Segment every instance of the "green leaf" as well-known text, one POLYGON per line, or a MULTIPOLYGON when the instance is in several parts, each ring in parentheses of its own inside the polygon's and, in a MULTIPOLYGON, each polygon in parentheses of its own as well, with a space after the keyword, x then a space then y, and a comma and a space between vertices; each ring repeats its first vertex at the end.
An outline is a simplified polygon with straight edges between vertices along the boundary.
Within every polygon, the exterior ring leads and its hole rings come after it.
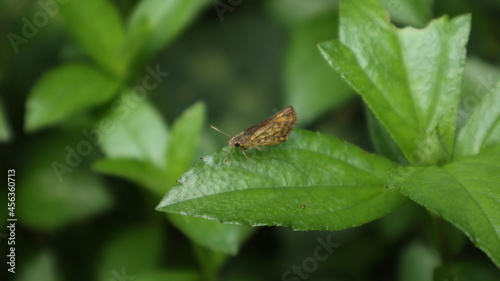
POLYGON ((455 159, 465 155, 477 154, 491 146, 500 144, 500 80, 493 89, 483 97, 480 103, 475 107, 473 112, 469 118, 458 133, 457 144, 454 155, 455 159))
POLYGON ((428 236, 431 243, 434 247, 440 254, 443 261, 442 265, 446 266, 453 257, 457 255, 464 250, 464 246, 468 245, 469 240, 465 234, 465 233, 449 222, 435 215, 431 215, 431 222, 432 223, 428 224, 427 231, 428 236))
POLYGON ((144 0, 139 2, 137 6, 130 17, 128 24, 128 29, 130 33, 134 33, 137 28, 142 28, 145 23, 149 28, 149 38, 146 37, 142 57, 146 60, 173 39, 184 28, 193 20, 196 15, 209 1, 205 0, 144 0))
POLYGON ((129 30, 127 33, 123 43, 118 50, 115 55, 120 58, 116 64, 119 72, 124 74, 123 77, 126 77, 130 74, 135 74, 130 72, 144 68, 144 63, 145 59, 140 57, 142 50, 146 48, 147 41, 150 36, 152 31, 146 21, 137 22, 133 30, 129 30))
POLYGON ((17 268, 15 273, 17 276, 11 280, 21 281, 42 280, 51 281, 55 281, 62 280, 59 275, 56 260, 52 251, 48 250, 44 250, 34 255, 31 248, 29 260, 27 263, 23 263, 23 266, 17 268))
POLYGON ((290 104, 294 106, 300 117, 299 121, 303 123, 307 123, 313 120, 326 111, 334 107, 338 107, 350 97, 353 95, 353 91, 341 78, 338 74, 334 72, 325 64, 317 50, 316 46, 317 42, 336 37, 338 17, 334 14, 330 13, 292 29, 286 57, 285 72, 285 82, 286 104, 290 104))
POLYGON ((85 163, 95 157, 91 153, 96 150, 88 140, 74 136, 68 137, 68 132, 63 135, 52 134, 45 139, 37 139, 36 144, 32 144, 35 148, 25 153, 32 156, 32 161, 26 164, 19 179, 17 191, 17 200, 23 204, 16 204, 16 209, 21 223, 31 228, 47 231, 54 231, 72 223, 85 219, 109 209, 112 203, 112 198, 98 176, 87 169, 85 163))
POLYGON ((408 245, 406 246, 399 261, 400 263, 400 271, 398 280, 405 281, 433 281, 433 271, 439 266, 440 262, 439 254, 435 251, 422 243, 423 242, 413 241, 408 245))
POLYGON ((168 179, 164 184, 169 187, 173 186, 182 173, 188 169, 192 162, 198 146, 201 130, 204 123, 205 109, 204 103, 199 102, 185 110, 181 116, 177 118, 175 122, 172 126, 171 133, 169 137, 166 152, 166 167, 165 172, 168 179))
POLYGON ((108 158, 126 158, 147 161, 160 168, 164 167, 165 163, 164 158, 168 136, 167 126, 159 113, 146 101, 144 96, 141 96, 131 91, 127 91, 119 97, 119 100, 113 106, 110 115, 101 119, 95 129, 104 128, 100 130, 102 137, 101 147, 108 158))
POLYGON ((387 8, 390 13, 392 18, 396 21, 405 24, 417 27, 423 27, 431 19, 432 13, 433 0, 400 0, 396 1, 392 0, 381 0, 381 3, 387 8))
POLYGON ((410 28, 398 29, 389 23, 386 11, 374 0, 341 1, 339 39, 320 43, 319 47, 327 62, 359 93, 399 146, 410 163, 417 165, 427 165, 447 162, 451 156, 455 134, 457 108, 459 103, 461 78, 465 59, 465 45, 469 34, 470 16, 462 16, 449 20, 446 16, 434 21, 424 29, 420 30, 410 28))
POLYGON ((393 161, 401 163, 408 164, 405 159, 403 154, 401 150, 392 138, 387 130, 376 117, 371 110, 367 107, 366 112, 368 119, 368 126, 370 133, 371 139, 375 148, 379 155, 383 156, 393 161))
POLYGON ((109 0, 88 0, 86 1, 68 1, 65 5, 60 5, 62 14, 68 29, 83 49, 98 63, 104 68, 114 74, 120 74, 124 69, 120 62, 121 58, 116 53, 122 45, 124 41, 125 36, 123 23, 122 23, 118 12, 109 0))
POLYGON ((120 84, 117 80, 111 77, 105 73, 91 66, 84 64, 70 64, 56 68, 45 74, 42 78, 37 81, 28 98, 26 107, 26 121, 25 126, 26 130, 31 131, 60 122, 67 118, 71 115, 95 105, 101 104, 111 99, 116 92, 120 84))
POLYGON ((477 58, 468 58, 465 67, 461 103, 458 114, 458 128, 462 127, 464 122, 468 119, 476 107, 480 104, 483 97, 493 89, 500 80, 500 68, 486 63, 477 58))
POLYGON ((177 119, 169 133, 159 114, 146 102, 139 104, 132 105, 126 100, 131 100, 131 96, 123 96, 120 103, 115 107, 115 111, 111 115, 109 121, 113 126, 112 132, 104 135, 102 147, 108 157, 95 163, 94 168, 102 172, 124 177, 148 188, 158 194, 162 195, 174 184, 176 179, 187 169, 192 162, 196 149, 202 125, 204 120, 205 108, 203 103, 198 103, 189 108, 177 119))
POLYGON ((160 196, 168 190, 168 185, 166 184, 168 181, 164 171, 153 164, 151 162, 127 158, 106 158, 97 161, 93 164, 93 168, 98 171, 104 173, 121 177, 132 181, 147 188, 160 196))
POLYGON ((0 142, 2 142, 10 140, 12 132, 8 123, 5 110, 4 111, 3 101, 4 100, 0 99, 0 142))
POLYGON ((135 225, 122 230, 112 237, 110 241, 105 245, 99 265, 99 280, 106 281, 111 280, 119 276, 127 276, 134 277, 141 274, 146 274, 158 268, 160 264, 161 258, 164 251, 164 241, 160 223, 154 222, 150 222, 142 225, 135 225))
POLYGON ((164 171, 166 147, 169 134, 166 124, 160 115, 145 99, 131 92, 124 92, 112 107, 112 111, 98 122, 93 130, 95 135, 99 135, 95 140, 99 142, 107 158, 99 160, 94 164, 93 168, 101 172, 123 177, 139 184, 160 195, 165 193, 168 189, 167 183, 169 179, 164 171))
POLYGON ((235 255, 237 252, 240 246, 253 231, 251 228, 244 226, 224 224, 221 223, 200 218, 184 216, 175 214, 169 214, 170 221, 194 242, 213 251, 235 255))
MULTIPOLYGON (((192 162, 197 147, 202 126, 204 122, 205 108, 204 103, 199 102, 184 111, 182 115, 178 117, 172 127, 168 142, 168 147, 166 155, 167 163, 165 172, 168 179, 162 186, 170 188, 183 172, 187 170, 192 162)), ((216 222, 203 219, 171 214, 170 213, 169 218, 174 225, 193 241, 200 245, 218 253, 235 254, 244 240, 250 235, 252 229, 235 225, 226 225, 216 222)), ((208 264, 208 270, 216 270, 217 266, 208 264)), ((207 263, 204 259, 200 257, 200 262, 207 263)))
MULTIPOLYGON (((166 167, 165 172, 168 179, 162 186, 170 188, 183 172, 187 170, 192 162, 198 145, 201 129, 204 122, 205 108, 204 103, 199 102, 184 111, 182 115, 178 117, 172 127, 168 142, 168 147, 166 155, 166 167)), ((244 227, 233 225, 224 225, 218 222, 210 221, 203 219, 172 214, 168 217, 174 225, 193 241, 215 252, 231 254, 235 254, 244 240, 248 237, 251 231, 248 227, 244 227)))
POLYGON ((193 248, 195 252, 199 262, 202 274, 203 274, 204 280, 218 280, 218 273, 224 264, 228 259, 228 255, 221 252, 217 252, 198 245, 193 243, 193 248))
POLYGON ((462 158, 458 161, 450 163, 443 167, 409 167, 401 168, 393 175, 391 186, 400 191, 411 199, 450 222, 463 231, 472 241, 478 247, 488 254, 495 263, 500 267, 500 191, 497 186, 500 181, 500 152, 496 151, 462 158))
POLYGON ((389 171, 395 168, 396 164, 378 156, 369 154, 354 146, 327 136, 296 129, 287 142, 276 147, 268 147, 264 149, 271 159, 259 151, 247 152, 249 160, 237 151, 230 155, 226 165, 223 160, 232 148, 226 148, 206 156, 203 164, 199 164, 184 174, 177 185, 165 196, 158 206, 157 210, 219 220, 225 222, 256 226, 261 225, 277 225, 290 227, 299 230, 338 230, 360 225, 383 216, 400 206, 407 200, 401 195, 386 188, 384 180, 389 171))

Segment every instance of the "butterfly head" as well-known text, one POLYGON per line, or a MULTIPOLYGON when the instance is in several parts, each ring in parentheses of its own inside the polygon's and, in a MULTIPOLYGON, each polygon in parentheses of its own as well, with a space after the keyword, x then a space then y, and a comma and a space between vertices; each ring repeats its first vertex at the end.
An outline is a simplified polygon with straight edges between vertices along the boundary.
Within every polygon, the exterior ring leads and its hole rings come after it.
POLYGON ((228 142, 230 146, 235 147, 239 147, 241 146, 236 137, 232 137, 228 142))

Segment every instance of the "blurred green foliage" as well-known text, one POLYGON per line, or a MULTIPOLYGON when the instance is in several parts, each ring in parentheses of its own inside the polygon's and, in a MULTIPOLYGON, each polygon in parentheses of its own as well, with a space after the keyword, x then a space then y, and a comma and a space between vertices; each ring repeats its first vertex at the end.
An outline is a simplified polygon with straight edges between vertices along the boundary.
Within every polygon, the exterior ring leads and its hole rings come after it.
MULTIPOLYGON (((499 68, 500 40, 496 33, 500 3, 493 1, 435 1, 427 0, 381 1, 396 27, 414 26, 426 30, 397 29, 387 21, 387 13, 376 0, 342 2, 330 0, 301 1, 297 0, 250 1, 167 0, 7 1, 0 1, 0 29, 4 39, 0 44, 0 152, 2 172, 16 168, 16 275, 2 269, 1 280, 359 280, 499 280, 500 253, 498 171, 500 109, 499 68), (214 151, 225 145, 226 137, 208 128, 212 124, 233 135, 271 115, 286 105, 294 105, 299 117, 299 127, 323 133, 318 134, 296 129, 288 143, 266 150, 272 159, 250 151, 251 161, 234 152, 226 166, 220 163, 230 149, 214 151), (440 143, 417 160, 411 153, 421 144, 440 143), (253 225, 283 225, 310 232, 293 232, 286 228, 257 228, 253 225), (155 208, 166 193, 162 209, 179 214, 157 212, 155 208), (383 94, 398 91, 400 103, 383 94), (298 182, 309 188, 287 189, 298 182), (344 187, 329 193, 331 183, 344 187), (352 182, 359 185, 355 193, 348 190, 352 182), (369 73, 370 79, 360 79, 359 73, 369 73), (374 22, 356 30, 363 21, 374 22), (300 163, 309 171, 301 175, 300 163)), ((7 263, 7 212, 0 212, 1 263, 7 263)), ((7 209, 7 191, 5 187, 0 202, 7 209)))

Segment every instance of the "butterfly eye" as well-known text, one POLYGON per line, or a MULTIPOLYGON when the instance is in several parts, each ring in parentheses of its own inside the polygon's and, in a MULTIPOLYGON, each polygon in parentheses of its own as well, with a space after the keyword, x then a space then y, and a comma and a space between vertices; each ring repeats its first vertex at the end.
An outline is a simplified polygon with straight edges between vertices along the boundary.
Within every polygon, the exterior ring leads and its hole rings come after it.
POLYGON ((240 144, 237 142, 235 142, 234 145, 234 147, 240 147, 240 144))

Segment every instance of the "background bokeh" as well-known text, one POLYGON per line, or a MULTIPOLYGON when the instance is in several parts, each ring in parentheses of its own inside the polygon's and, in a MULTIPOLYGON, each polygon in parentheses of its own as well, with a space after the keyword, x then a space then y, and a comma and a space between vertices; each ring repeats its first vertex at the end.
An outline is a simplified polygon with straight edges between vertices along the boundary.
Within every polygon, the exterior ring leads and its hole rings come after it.
MULTIPOLYGON (((417 205, 409 203, 396 212, 364 226, 337 232, 295 232, 277 227, 246 228, 232 240, 213 243, 228 246, 225 252, 209 246, 214 239, 227 228, 203 227, 202 219, 177 216, 169 218, 154 209, 161 198, 149 188, 119 176, 112 176, 93 166, 95 162, 123 148, 127 154, 136 149, 121 139, 115 139, 93 147, 81 160, 62 182, 54 181, 54 161, 68 161, 68 149, 76 149, 84 137, 81 130, 89 130, 107 114, 114 100, 108 100, 67 116, 57 122, 36 128, 27 126, 27 105, 39 80, 55 68, 69 62, 98 64, 74 35, 75 26, 69 27, 68 18, 57 12, 28 39, 14 47, 12 34, 23 35, 23 26, 42 10, 40 2, 24 0, 0 0, 0 118, 0 168, 5 178, 8 169, 16 169, 16 213, 18 220, 16 230, 16 274, 6 273, 7 236, 6 221, 8 212, 0 211, 1 280, 280 280, 286 271, 305 263, 322 241, 332 240, 340 246, 305 277, 294 280, 432 280, 432 271, 439 263, 440 257, 434 236, 444 231, 451 238, 448 246, 463 266, 458 268, 473 280, 499 280, 499 272, 485 254, 475 248, 462 233, 443 221, 438 221, 417 205), (185 229, 192 221, 196 228, 185 229)), ((201 133, 194 141, 195 148, 187 153, 194 164, 207 153, 226 145, 227 137, 209 128, 210 123, 230 134, 236 134, 288 105, 295 106, 299 117, 299 127, 328 134, 355 144, 368 151, 374 150, 370 142, 363 103, 320 56, 315 43, 336 37, 339 2, 284 0, 262 1, 183 1, 172 8, 195 6, 186 18, 174 18, 155 32, 168 32, 174 25, 179 31, 157 48, 142 46, 144 50, 130 65, 121 87, 129 89, 142 84, 148 68, 158 67, 170 75, 149 92, 137 109, 145 112, 137 127, 156 128, 171 127, 188 108, 194 108, 204 116, 201 133)), ((464 95, 488 90, 500 76, 500 34, 497 29, 500 24, 500 1, 444 0, 384 0, 395 25, 423 27, 434 18, 472 13, 472 22, 463 87, 464 95)), ((124 23, 142 1, 124 0, 104 1, 115 9, 124 23)), ((7 189, 2 187, 1 207, 7 209, 7 189)), ((94 35, 98 41, 107 26, 97 27, 94 35)), ((70 98, 76 89, 69 87, 63 89, 70 98)), ((97 100, 101 95, 98 90, 90 95, 97 100)), ((90 26, 93 22, 80 22, 80 27, 90 26)), ((165 183, 165 192, 172 186, 173 182, 165 183)), ((159 1, 144 1, 159 6, 159 1)), ((162 141, 161 136, 148 141, 162 141)))

